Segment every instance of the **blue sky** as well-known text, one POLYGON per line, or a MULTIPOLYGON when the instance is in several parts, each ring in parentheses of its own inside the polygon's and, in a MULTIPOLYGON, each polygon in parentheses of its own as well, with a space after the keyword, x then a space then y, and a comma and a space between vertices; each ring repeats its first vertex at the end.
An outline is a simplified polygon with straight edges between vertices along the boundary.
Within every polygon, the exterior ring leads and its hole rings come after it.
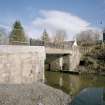
POLYGON ((13 22, 16 20, 20 20, 22 23, 27 33, 30 37, 39 37, 41 34, 44 28, 47 28, 49 33, 52 34, 54 34, 55 30, 63 29, 66 30, 69 37, 69 38, 73 38, 73 36, 79 32, 84 30, 88 28, 100 28, 104 27, 105 23, 105 0, 0 0, 0 25, 5 27, 9 27, 12 26, 13 22), (52 23, 54 22, 55 19, 56 21, 56 23, 52 23), (103 24, 100 24, 101 20, 103 24), (70 27, 72 28, 67 28, 70 27))

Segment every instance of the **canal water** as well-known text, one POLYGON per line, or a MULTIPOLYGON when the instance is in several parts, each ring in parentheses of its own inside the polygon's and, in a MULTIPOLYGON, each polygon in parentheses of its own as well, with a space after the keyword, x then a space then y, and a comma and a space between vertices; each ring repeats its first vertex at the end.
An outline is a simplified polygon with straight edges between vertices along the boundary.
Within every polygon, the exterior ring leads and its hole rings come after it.
POLYGON ((81 75, 76 75, 64 73, 56 72, 46 71, 45 74, 45 83, 48 85, 61 90, 65 92, 70 95, 75 96, 79 93, 82 89, 92 87, 97 87, 101 88, 104 87, 105 89, 105 76, 89 75, 90 74, 86 75, 87 74, 81 75))

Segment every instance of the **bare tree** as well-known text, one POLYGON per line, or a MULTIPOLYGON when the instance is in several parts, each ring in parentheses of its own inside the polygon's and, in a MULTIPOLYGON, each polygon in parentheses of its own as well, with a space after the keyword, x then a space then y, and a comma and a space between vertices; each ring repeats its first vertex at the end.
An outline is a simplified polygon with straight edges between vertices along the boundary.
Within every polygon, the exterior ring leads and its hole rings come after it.
POLYGON ((94 32, 95 36, 94 34, 94 40, 96 41, 100 40, 100 32, 96 31, 94 32))
POLYGON ((92 44, 96 43, 99 39, 100 37, 100 33, 97 31, 89 30, 85 30, 87 31, 82 31, 81 33, 77 34, 77 42, 80 42, 80 44, 92 44))
POLYGON ((5 29, 1 27, 0 28, 0 44, 8 44, 8 37, 5 29))
POLYGON ((64 31, 66 30, 59 30, 55 33, 57 34, 54 36, 54 43, 55 43, 59 44, 64 42, 67 36, 66 32, 64 31))

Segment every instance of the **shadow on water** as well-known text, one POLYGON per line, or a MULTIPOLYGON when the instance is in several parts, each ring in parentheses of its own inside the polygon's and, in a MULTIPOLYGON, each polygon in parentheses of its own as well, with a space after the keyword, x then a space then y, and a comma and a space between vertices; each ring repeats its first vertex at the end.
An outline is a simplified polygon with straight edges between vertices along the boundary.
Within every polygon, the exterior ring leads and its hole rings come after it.
POLYGON ((55 88, 63 90, 65 92, 70 95, 75 96, 82 90, 85 88, 94 87, 105 87, 105 77, 101 76, 93 75, 74 75, 63 73, 56 72, 46 71, 45 74, 45 78, 46 84, 51 86, 55 88))
POLYGON ((87 88, 83 89, 76 97, 74 97, 72 101, 69 105, 105 105, 105 89, 103 88, 87 88))

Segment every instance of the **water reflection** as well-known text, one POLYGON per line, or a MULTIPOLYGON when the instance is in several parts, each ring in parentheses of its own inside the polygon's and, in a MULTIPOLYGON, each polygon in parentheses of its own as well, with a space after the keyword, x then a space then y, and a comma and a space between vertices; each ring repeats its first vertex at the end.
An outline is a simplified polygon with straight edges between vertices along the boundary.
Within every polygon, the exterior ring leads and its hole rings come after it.
POLYGON ((82 89, 89 87, 105 87, 105 77, 92 75, 75 75, 65 74, 57 72, 46 71, 45 73, 46 83, 47 84, 53 87, 60 89, 69 94, 74 96, 79 93, 82 89))
POLYGON ((73 98, 72 103, 71 101, 70 105, 105 105, 104 94, 104 90, 105 92, 104 88, 87 88, 83 90, 82 90, 77 96, 73 98))
POLYGON ((64 78, 60 77, 59 82, 59 86, 62 87, 63 85, 63 79, 64 78))

